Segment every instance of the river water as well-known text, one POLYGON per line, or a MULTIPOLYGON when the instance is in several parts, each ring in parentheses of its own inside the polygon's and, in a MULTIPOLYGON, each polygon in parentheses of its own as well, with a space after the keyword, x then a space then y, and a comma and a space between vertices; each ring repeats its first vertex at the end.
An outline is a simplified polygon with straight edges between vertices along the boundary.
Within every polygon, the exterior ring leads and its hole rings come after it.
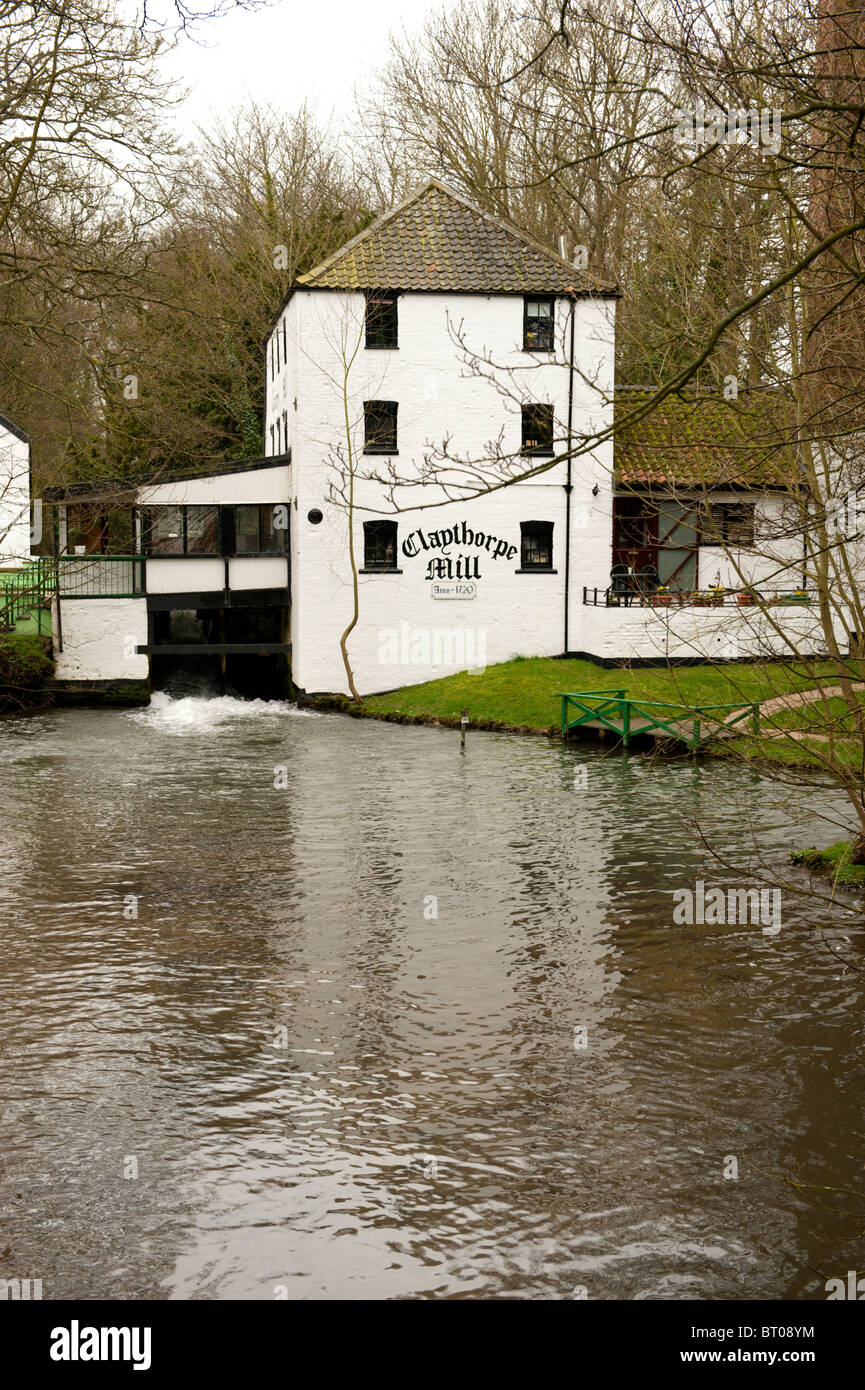
POLYGON ((863 1266, 863 919, 799 897, 784 861, 789 847, 837 838, 820 819, 837 807, 828 790, 781 788, 754 770, 686 759, 662 762, 518 736, 470 732, 465 754, 454 731, 387 725, 265 703, 159 697, 143 711, 55 710, 0 722, 0 1053, 1 1059, 0 1276, 42 1278, 44 1298, 532 1298, 648 1299, 825 1298, 824 1280, 863 1266), (749 859, 753 836, 786 879, 780 933, 752 924, 674 925, 672 892, 697 883, 738 887, 760 882, 749 859))

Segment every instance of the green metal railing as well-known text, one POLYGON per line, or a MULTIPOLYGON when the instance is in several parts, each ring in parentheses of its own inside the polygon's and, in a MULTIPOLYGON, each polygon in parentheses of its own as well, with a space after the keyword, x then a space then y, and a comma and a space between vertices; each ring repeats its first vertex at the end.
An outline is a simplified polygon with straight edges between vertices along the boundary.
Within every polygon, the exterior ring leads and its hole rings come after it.
POLYGON ((42 611, 57 592, 63 599, 92 598, 135 597, 144 594, 144 556, 87 554, 69 556, 41 557, 20 570, 0 575, 0 632, 13 630, 16 624, 35 611, 38 632, 42 631, 42 611))
POLYGON ((632 736, 663 731, 671 738, 695 749, 721 733, 739 724, 750 716, 754 734, 759 732, 759 703, 739 704, 710 704, 691 706, 628 697, 624 689, 562 693, 561 698, 561 732, 564 741, 571 730, 583 726, 609 730, 619 737, 626 749, 632 736), (713 712, 734 711, 733 715, 723 719, 713 718, 713 712), (569 717, 571 710, 577 711, 576 717, 569 717))
POLYGON ((43 608, 57 589, 57 575, 54 559, 42 558, 16 572, 0 577, 0 631, 13 630, 16 624, 35 610, 37 621, 37 631, 41 633, 43 608))

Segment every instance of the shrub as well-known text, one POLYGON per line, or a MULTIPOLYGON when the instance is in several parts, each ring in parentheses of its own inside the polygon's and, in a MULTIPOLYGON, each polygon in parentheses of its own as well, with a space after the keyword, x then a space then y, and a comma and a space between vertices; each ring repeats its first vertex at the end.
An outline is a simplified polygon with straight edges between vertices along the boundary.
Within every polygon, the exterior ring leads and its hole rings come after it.
POLYGON ((53 677, 53 662, 50 655, 50 639, 32 635, 19 635, 13 633, 0 637, 0 710, 46 705, 51 702, 51 681, 53 677))

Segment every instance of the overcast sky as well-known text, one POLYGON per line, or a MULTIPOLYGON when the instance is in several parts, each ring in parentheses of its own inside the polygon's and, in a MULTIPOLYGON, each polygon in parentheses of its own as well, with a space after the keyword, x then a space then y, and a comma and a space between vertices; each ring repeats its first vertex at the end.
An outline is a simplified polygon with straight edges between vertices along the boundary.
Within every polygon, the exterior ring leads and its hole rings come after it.
POLYGON ((333 111, 339 121, 351 107, 353 87, 362 85, 366 74, 373 74, 386 53, 389 32, 418 31, 425 15, 457 0, 279 0, 255 13, 238 10, 198 28, 199 43, 184 40, 178 52, 165 60, 167 70, 192 90, 178 119, 183 134, 192 135, 195 123, 206 124, 210 115, 254 97, 291 110, 307 99, 314 101, 322 117, 333 111))

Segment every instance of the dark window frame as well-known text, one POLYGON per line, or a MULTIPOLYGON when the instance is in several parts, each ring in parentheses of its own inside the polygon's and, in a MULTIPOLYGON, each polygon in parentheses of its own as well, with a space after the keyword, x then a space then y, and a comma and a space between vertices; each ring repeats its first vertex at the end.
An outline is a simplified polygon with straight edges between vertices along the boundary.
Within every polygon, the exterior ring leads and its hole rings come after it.
POLYGON ((221 537, 221 507, 214 503, 198 503, 196 504, 156 504, 140 508, 142 554, 155 559, 169 558, 168 559, 192 557, 198 559, 219 558, 223 552, 220 547, 221 537), (218 538, 217 550, 189 550, 189 511, 199 509, 210 509, 216 513, 216 534, 218 538), (181 515, 180 539, 181 548, 175 551, 153 550, 153 512, 179 511, 181 515))
POLYGON ((542 520, 529 520, 520 523, 520 571, 525 572, 553 572, 553 554, 554 522, 542 520), (533 558, 534 553, 545 555, 547 559, 539 560, 533 558))
POLYGON ((392 350, 398 348, 398 296, 396 291, 368 290, 366 294, 365 311, 365 347, 370 350, 392 350), (378 309, 378 324, 374 323, 378 309))
POLYGON ((185 555, 185 533, 186 529, 183 504, 166 504, 158 506, 143 508, 144 525, 143 542, 146 554, 155 558, 178 558, 185 555), (153 534, 155 521, 154 513, 160 512, 160 519, 164 519, 165 512, 180 512, 180 546, 178 550, 153 550, 154 540, 153 534))
POLYGON ((363 522, 364 556, 363 572, 388 573, 399 573, 398 564, 398 523, 389 519, 379 518, 363 522))
POLYGON ((526 295, 523 301, 523 350, 529 352, 553 352, 555 343, 555 296, 547 295, 526 295), (534 324, 549 323, 549 342, 546 346, 540 342, 531 342, 530 337, 531 333, 530 324, 533 320, 534 324), (548 318, 536 315, 529 315, 529 305, 539 303, 545 303, 549 305, 550 311, 548 318))
POLYGON ((276 557, 283 558, 288 555, 288 528, 271 526, 270 534, 278 539, 277 548, 262 548, 264 533, 264 517, 267 512, 274 514, 280 503, 247 503, 235 504, 197 503, 193 504, 159 504, 139 508, 140 522, 140 553, 155 560, 164 559, 191 558, 195 559, 276 557), (152 547, 153 512, 162 510, 167 509, 181 512, 181 549, 174 551, 154 551, 152 547), (213 550, 189 550, 189 512, 200 508, 212 509, 216 514, 217 549, 213 550), (240 506, 258 508, 258 550, 237 551, 236 509, 240 506))
POLYGON ((215 503, 205 503, 201 504, 183 504, 183 530, 184 556, 190 555, 197 558, 213 558, 219 556, 221 544, 221 518, 219 505, 215 503), (217 540, 217 548, 213 550, 189 550, 189 528, 190 512, 194 510, 203 510, 215 513, 215 533, 217 540))
POLYGON ((77 544, 88 546, 88 541, 98 541, 98 548, 91 546, 85 552, 92 555, 125 556, 141 554, 137 548, 137 529, 140 525, 140 509, 134 505, 126 507, 107 507, 71 501, 66 507, 66 549, 63 554, 73 554, 77 544), (118 518, 129 518, 129 538, 132 547, 118 548, 114 541, 118 518))
POLYGON ((286 504, 272 503, 242 503, 229 505, 226 509, 230 514, 230 548, 225 552, 235 558, 284 558, 288 553, 288 528, 277 528, 271 525, 271 535, 279 539, 280 543, 277 548, 263 548, 262 544, 264 533, 263 519, 267 512, 273 514, 278 506, 286 504), (237 512, 241 507, 245 509, 258 508, 258 550, 238 550, 237 545, 238 530, 237 521, 237 512))
POLYGON ((744 502, 709 502, 701 526, 700 545, 717 546, 748 549, 754 546, 756 527, 755 504, 744 502), (737 528, 743 521, 745 525, 745 539, 735 536, 733 528, 737 528), (739 515, 734 519, 730 515, 734 512, 739 515))
POLYGON ((364 402, 364 454, 393 455, 398 453, 398 403, 394 401, 373 400, 364 402), (392 428, 392 433, 382 443, 380 438, 374 438, 375 434, 381 435, 380 423, 385 416, 392 428), (377 432, 373 427, 373 416, 377 411, 379 415, 379 428, 377 432))
POLYGON ((524 404, 521 409, 522 425, 522 438, 521 455, 531 457, 551 457, 555 455, 554 440, 554 416, 553 407, 547 403, 535 402, 530 404, 524 404), (540 442, 533 444, 528 443, 536 435, 540 442))

